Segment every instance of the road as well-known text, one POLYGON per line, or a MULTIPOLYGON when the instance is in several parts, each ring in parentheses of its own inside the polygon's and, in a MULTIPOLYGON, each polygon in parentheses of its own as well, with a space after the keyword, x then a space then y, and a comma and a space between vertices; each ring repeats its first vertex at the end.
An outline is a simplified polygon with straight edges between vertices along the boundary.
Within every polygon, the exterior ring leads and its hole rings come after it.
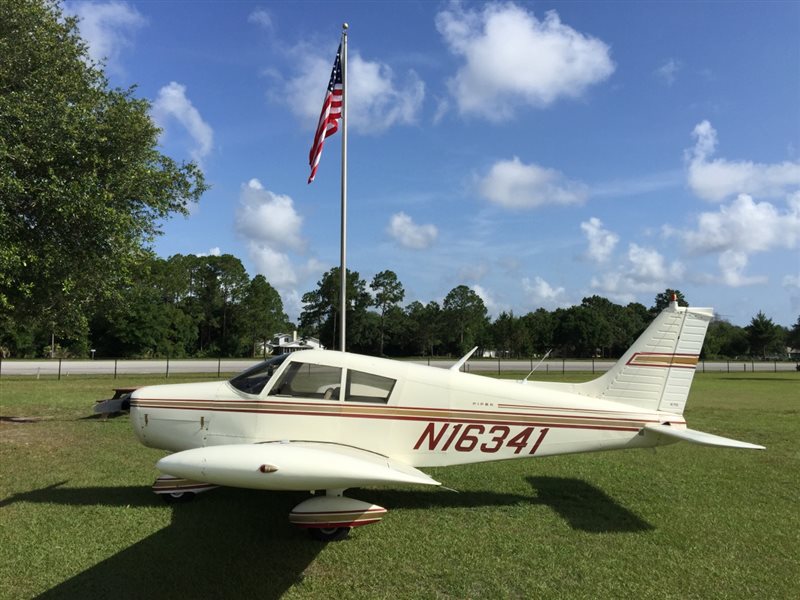
MULTIPOLYGON (((80 375, 106 375, 161 374, 166 377, 170 375, 194 373, 225 375, 242 371, 259 361, 251 359, 207 359, 173 360, 160 359, 150 360, 65 360, 52 359, 32 360, 6 360, 0 361, 0 376, 59 376, 80 375)), ((796 363, 767 361, 747 362, 721 361, 701 361, 697 367, 700 372, 792 372, 796 370, 796 363)), ((605 372, 614 364, 612 360, 568 360, 555 359, 546 361, 537 368, 538 373, 577 371, 605 372)), ((528 372, 537 364, 537 360, 503 360, 481 359, 468 361, 465 369, 471 372, 490 372, 507 371, 528 372)), ((411 362, 443 368, 451 366, 456 359, 416 359, 411 362)))

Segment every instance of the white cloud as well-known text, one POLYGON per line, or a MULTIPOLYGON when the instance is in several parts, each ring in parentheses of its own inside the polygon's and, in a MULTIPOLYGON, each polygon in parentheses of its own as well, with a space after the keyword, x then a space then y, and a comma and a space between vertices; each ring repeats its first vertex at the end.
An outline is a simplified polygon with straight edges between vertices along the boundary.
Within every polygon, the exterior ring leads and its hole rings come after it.
POLYGON ((591 283, 592 288, 608 296, 615 301, 625 303, 634 301, 637 294, 662 291, 668 287, 675 288, 684 277, 685 267, 679 260, 668 264, 665 258, 656 250, 631 243, 624 261, 615 270, 601 274, 592 278, 591 283))
POLYGON ((273 24, 271 14, 265 9, 260 7, 253 10, 248 16, 248 22, 258 25, 266 29, 270 30, 273 28, 273 24))
POLYGON ((185 86, 173 81, 159 90, 158 96, 153 104, 153 117, 162 129, 166 129, 167 123, 172 119, 177 120, 185 129, 194 142, 194 146, 189 152, 195 161, 200 162, 211 152, 213 145, 213 130, 203 119, 199 112, 187 97, 185 86))
POLYGON ((305 243, 301 236, 302 217, 295 210, 292 199, 288 196, 276 194, 264 188, 258 179, 251 179, 247 184, 242 186, 240 205, 236 213, 236 230, 248 239, 265 244, 271 247, 288 248, 297 251, 303 250, 305 243))
POLYGON ((288 316, 290 321, 297 322, 304 307, 302 300, 302 295, 295 289, 287 289, 281 291, 281 295, 283 303, 284 311, 288 316))
POLYGON ((688 252, 697 255, 718 253, 719 276, 706 276, 706 280, 734 287, 764 283, 768 278, 761 276, 749 276, 744 274, 750 254, 780 249, 794 250, 800 243, 800 191, 787 198, 788 209, 781 211, 769 202, 755 202, 749 195, 741 194, 728 205, 722 205, 717 212, 704 212, 698 216, 696 229, 680 230, 669 227, 665 228, 666 235, 682 238, 688 252))
POLYGON ((430 247, 435 241, 438 235, 438 230, 434 225, 430 224, 419 225, 414 222, 411 217, 403 212, 394 214, 391 218, 387 231, 392 238, 401 245, 407 248, 416 249, 424 249, 430 247))
POLYGON ((87 1, 71 2, 65 6, 65 11, 79 18, 79 30, 82 38, 87 42, 89 54, 92 60, 99 62, 105 62, 107 68, 113 71, 121 72, 121 66, 119 62, 120 55, 123 49, 132 45, 132 37, 135 30, 146 24, 145 18, 132 6, 125 2, 114 0, 110 2, 100 3, 87 1))
POLYGON ((672 86, 676 80, 678 72, 681 70, 682 66, 681 62, 671 58, 658 68, 655 72, 658 77, 668 86, 672 86))
MULTIPOLYGON (((381 62, 364 60, 357 52, 351 52, 348 58, 347 85, 347 107, 350 129, 366 134, 380 134, 395 125, 416 123, 425 95, 425 85, 413 70, 409 70, 401 81, 397 81, 392 68, 381 62)), ((280 93, 270 94, 274 99, 286 103, 290 110, 300 118, 309 129, 316 127, 325 92, 325 87, 329 80, 334 56, 323 56, 306 47, 299 47, 291 52, 295 55, 299 73, 283 82, 280 93)))
POLYGON ((684 241, 689 252, 699 254, 732 251, 751 253, 765 251, 777 248, 795 248, 800 240, 800 193, 790 197, 788 210, 781 211, 769 202, 755 202, 749 195, 741 194, 729 205, 722 205, 717 212, 704 212, 698 216, 697 229, 679 232, 684 241))
POLYGON ((641 247, 634 243, 630 243, 628 253, 629 269, 627 269, 628 276, 634 281, 651 286, 657 284, 657 288, 666 287, 669 281, 682 279, 684 268, 680 262, 676 261, 669 265, 657 250, 641 247))
POLYGON ((718 261, 720 269, 722 283, 731 287, 738 287, 766 283, 768 279, 764 276, 747 276, 742 274, 748 263, 748 257, 746 253, 733 250, 728 250, 720 254, 718 261))
POLYGON ((470 287, 482 300, 488 311, 493 316, 497 311, 499 307, 498 303, 495 299, 490 291, 481 285, 475 284, 470 287))
POLYGON ((542 307, 550 309, 569 305, 568 304, 564 287, 554 287, 538 275, 532 281, 527 277, 522 279, 522 286, 525 293, 533 304, 538 307, 542 307))
POLYGON ((512 3, 491 3, 478 10, 467 10, 459 3, 453 3, 436 16, 436 26, 451 51, 466 61, 449 83, 450 90, 462 114, 475 114, 495 121, 511 118, 518 106, 544 107, 563 97, 579 97, 590 86, 608 78, 615 70, 608 45, 596 38, 585 35, 562 23, 556 11, 549 11, 541 21, 525 9, 512 3))
POLYGON ((264 188, 260 181, 254 178, 241 187, 239 206, 236 211, 236 231, 247 240, 249 254, 256 266, 258 272, 264 274, 270 283, 277 288, 283 288, 297 284, 299 269, 295 268, 287 251, 301 252, 305 249, 305 241, 301 236, 302 218, 295 210, 292 199, 288 196, 276 194, 264 188))
POLYGON ((248 243, 249 254, 255 265, 256 271, 264 275, 270 284, 278 288, 295 285, 298 279, 294 268, 288 255, 258 241, 250 240, 248 243))
POLYGON ((595 217, 591 217, 588 222, 583 222, 579 225, 586 235, 589 246, 587 253, 588 258, 598 263, 602 263, 608 261, 619 239, 618 235, 604 228, 601 221, 595 217))
POLYGON ((199 257, 210 256, 220 256, 221 254, 221 249, 218 247, 212 247, 206 252, 196 253, 195 255, 199 257))
POLYGON ((800 162, 785 162, 777 164, 764 164, 747 161, 729 161, 725 159, 711 159, 717 148, 717 132, 706 119, 694 127, 693 134, 696 140, 695 147, 685 152, 688 163, 688 183, 693 192, 700 198, 711 201, 721 201, 736 194, 745 193, 761 197, 779 197, 800 188, 800 162))
POLYGON ((491 201, 507 208, 533 208, 548 204, 579 204, 585 201, 588 196, 588 188, 582 183, 569 180, 561 172, 534 164, 524 164, 516 156, 511 160, 497 161, 479 183, 479 190, 482 196, 491 201))

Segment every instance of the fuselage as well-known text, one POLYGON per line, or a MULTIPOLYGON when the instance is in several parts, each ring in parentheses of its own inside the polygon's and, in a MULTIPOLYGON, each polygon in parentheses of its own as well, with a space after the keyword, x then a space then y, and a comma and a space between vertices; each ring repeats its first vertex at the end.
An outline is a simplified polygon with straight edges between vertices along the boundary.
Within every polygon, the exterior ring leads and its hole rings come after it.
POLYGON ((283 441, 329 442, 359 448, 398 460, 415 467, 442 466, 505 459, 649 446, 655 443, 653 438, 641 434, 644 425, 668 422, 676 427, 686 427, 682 415, 641 410, 629 405, 571 393, 570 388, 502 380, 404 362, 331 351, 306 351, 293 354, 263 383, 259 393, 247 393, 229 381, 152 386, 135 391, 131 400, 131 416, 135 432, 144 445, 176 451, 206 446, 283 441))

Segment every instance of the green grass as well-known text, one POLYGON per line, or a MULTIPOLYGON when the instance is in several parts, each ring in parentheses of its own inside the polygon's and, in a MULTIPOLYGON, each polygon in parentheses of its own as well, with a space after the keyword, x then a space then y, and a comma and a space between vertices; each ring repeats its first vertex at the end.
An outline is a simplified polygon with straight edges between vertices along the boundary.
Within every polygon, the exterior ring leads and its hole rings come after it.
MULTIPOLYGON (((104 421, 88 418, 93 400, 108 396, 110 388, 164 382, 163 377, 112 378, 71 377, 64 381, 0 378, 0 415, 42 419, 27 423, 0 422, 0 598, 191 597, 324 598, 800 598, 800 418, 800 374, 697 374, 686 415, 693 428, 767 445, 767 451, 742 451, 678 444, 657 449, 577 455, 428 470, 433 476, 461 493, 427 489, 351 490, 348 495, 390 508, 383 523, 354 530, 349 540, 323 546, 288 524, 287 513, 305 494, 216 489, 190 504, 166 506, 147 489, 157 474, 153 464, 164 453, 139 446, 125 416, 104 421)), ((587 374, 566 374, 570 380, 587 379, 587 374)))

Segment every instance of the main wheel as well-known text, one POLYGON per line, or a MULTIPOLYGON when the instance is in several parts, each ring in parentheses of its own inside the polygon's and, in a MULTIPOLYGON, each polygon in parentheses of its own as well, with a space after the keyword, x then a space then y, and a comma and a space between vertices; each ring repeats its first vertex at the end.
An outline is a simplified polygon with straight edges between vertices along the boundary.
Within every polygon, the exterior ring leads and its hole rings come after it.
POLYGON ((309 532, 312 538, 319 541, 326 542, 339 541, 345 539, 348 535, 351 529, 350 527, 335 527, 333 528, 309 528, 309 532))
POLYGON ((196 494, 194 492, 182 491, 177 491, 163 494, 159 494, 165 502, 169 504, 178 503, 184 503, 189 502, 193 500, 196 494))

